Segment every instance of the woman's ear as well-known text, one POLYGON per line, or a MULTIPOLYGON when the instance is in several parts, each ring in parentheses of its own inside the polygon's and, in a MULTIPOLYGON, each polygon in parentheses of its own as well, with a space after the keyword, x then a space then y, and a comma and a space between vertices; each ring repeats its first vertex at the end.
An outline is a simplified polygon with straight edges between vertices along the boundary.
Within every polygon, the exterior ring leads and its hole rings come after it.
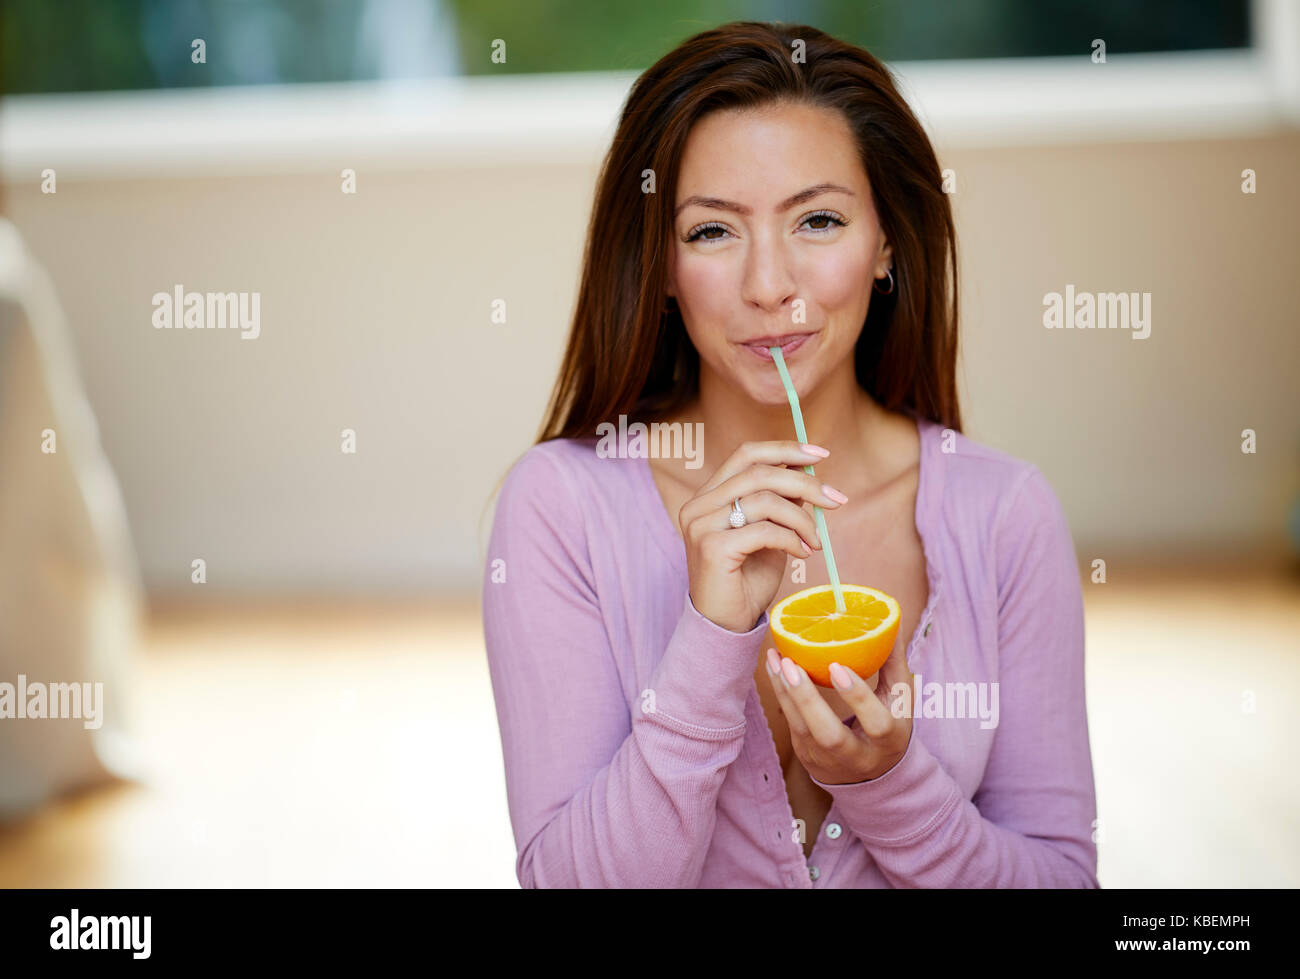
POLYGON ((892 245, 886 242, 882 247, 878 261, 875 274, 876 278, 885 278, 888 272, 893 266, 892 245))

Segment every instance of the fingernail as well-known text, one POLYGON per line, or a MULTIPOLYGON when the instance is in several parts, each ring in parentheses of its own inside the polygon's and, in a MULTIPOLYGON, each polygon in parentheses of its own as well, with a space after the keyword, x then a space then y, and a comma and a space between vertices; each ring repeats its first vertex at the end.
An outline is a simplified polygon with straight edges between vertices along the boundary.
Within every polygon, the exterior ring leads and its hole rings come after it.
POLYGON ((833 681, 837 687, 843 690, 849 690, 853 684, 852 677, 844 667, 837 663, 833 663, 828 667, 833 681))
POLYGON ((813 444, 802 444, 801 449, 807 453, 821 458, 825 458, 829 456, 829 451, 823 447, 813 444))
POLYGON ((769 646, 767 653, 768 669, 770 674, 774 676, 780 671, 781 667, 780 659, 775 649, 769 646))
POLYGON ((790 686, 798 686, 801 681, 798 671, 794 664, 789 658, 784 658, 781 664, 783 675, 790 686))
POLYGON ((847 503, 849 499, 839 491, 827 484, 823 484, 821 488, 824 493, 832 500, 840 504, 847 503))
POLYGON ((801 539, 800 542, 803 549, 806 555, 810 555, 812 552, 811 548, 808 546, 807 542, 801 539))

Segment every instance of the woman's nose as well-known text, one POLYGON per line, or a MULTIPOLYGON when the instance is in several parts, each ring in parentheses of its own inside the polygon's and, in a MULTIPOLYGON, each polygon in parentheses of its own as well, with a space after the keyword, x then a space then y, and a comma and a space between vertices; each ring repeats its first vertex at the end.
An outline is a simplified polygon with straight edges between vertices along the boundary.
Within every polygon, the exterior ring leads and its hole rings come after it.
POLYGON ((783 241, 776 235, 759 235, 754 239, 746 259, 744 294, 745 299, 766 311, 778 310, 795 295, 795 280, 789 264, 789 257, 783 241))

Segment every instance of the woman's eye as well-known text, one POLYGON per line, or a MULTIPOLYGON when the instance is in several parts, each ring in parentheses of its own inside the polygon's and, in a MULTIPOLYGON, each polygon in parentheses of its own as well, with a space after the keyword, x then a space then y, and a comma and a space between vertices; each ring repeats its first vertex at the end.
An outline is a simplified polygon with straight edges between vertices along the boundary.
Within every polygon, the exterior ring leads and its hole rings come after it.
POLYGON ((714 224, 700 226, 689 233, 686 239, 687 243, 695 241, 701 238, 705 240, 712 241, 720 240, 720 236, 713 236, 710 232, 725 232, 726 229, 720 225, 714 224))
POLYGON ((818 231, 827 231, 836 226, 844 227, 847 223, 838 216, 828 212, 818 212, 805 218, 803 224, 809 224, 812 222, 823 222, 811 226, 811 230, 818 231))

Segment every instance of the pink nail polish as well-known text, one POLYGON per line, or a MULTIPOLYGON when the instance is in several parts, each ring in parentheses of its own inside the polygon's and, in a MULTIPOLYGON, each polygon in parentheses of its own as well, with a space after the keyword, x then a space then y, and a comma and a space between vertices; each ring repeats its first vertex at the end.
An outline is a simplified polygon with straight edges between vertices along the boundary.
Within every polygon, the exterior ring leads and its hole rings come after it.
POLYGON ((789 685, 793 687, 797 686, 802 682, 798 671, 793 662, 788 658, 782 659, 782 673, 789 685))
POLYGON ((825 458, 829 456, 829 451, 823 447, 813 444, 802 444, 801 449, 807 453, 821 458, 825 458))
POLYGON ((773 647, 769 647, 767 653, 767 657, 769 673, 775 676, 781 669, 781 663, 776 651, 773 647))
POLYGON ((831 499, 840 504, 848 503, 848 499, 844 494, 827 484, 823 484, 821 488, 824 493, 831 499))
POLYGON ((829 671, 833 681, 838 688, 844 690, 848 690, 852 685, 852 678, 842 665, 833 662, 829 667, 829 671))

